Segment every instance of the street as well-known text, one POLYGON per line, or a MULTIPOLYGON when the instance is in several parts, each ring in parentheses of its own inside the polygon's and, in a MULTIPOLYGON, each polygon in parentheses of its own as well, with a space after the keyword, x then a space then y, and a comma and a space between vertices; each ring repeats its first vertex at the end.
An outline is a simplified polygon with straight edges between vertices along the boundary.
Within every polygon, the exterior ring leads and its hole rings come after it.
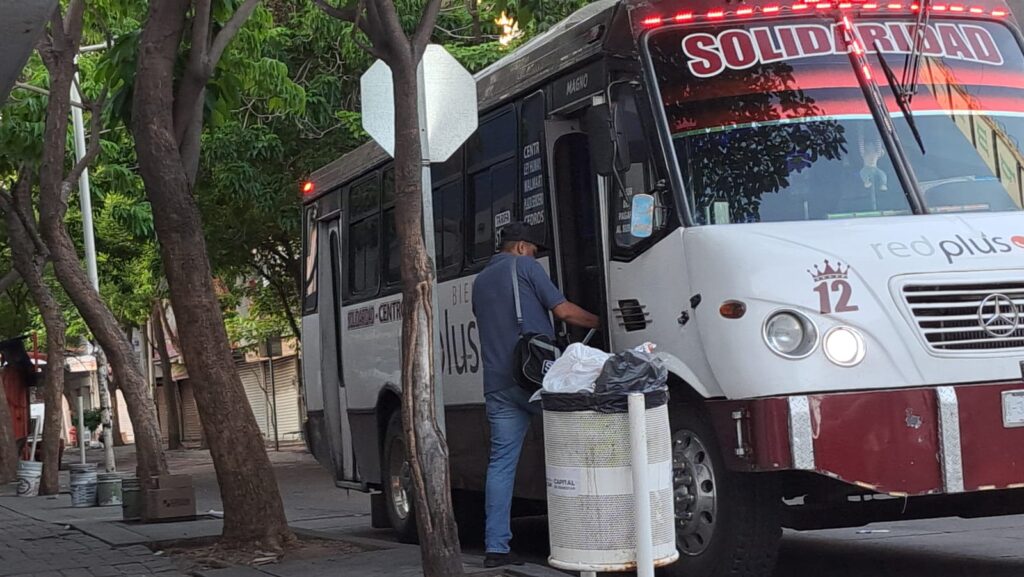
MULTIPOLYGON (((790 577, 1018 577, 1024 574, 1024 515, 975 519, 952 518, 873 524, 865 527, 801 532, 785 531, 775 577, 790 577)), ((370 528, 369 498, 361 493, 335 488, 328 474, 306 452, 296 449, 270 453, 290 521, 308 528, 339 529, 349 534, 391 540, 390 531, 370 528)), ((199 511, 219 510, 220 505, 214 472, 205 451, 169 452, 169 460, 175 471, 194 475, 199 511)), ((513 545, 531 561, 544 564, 547 553, 547 520, 541 516, 515 520, 513 545)), ((466 553, 481 554, 481 542, 463 542, 466 553)), ((130 467, 130 448, 126 447, 121 463, 130 467)))

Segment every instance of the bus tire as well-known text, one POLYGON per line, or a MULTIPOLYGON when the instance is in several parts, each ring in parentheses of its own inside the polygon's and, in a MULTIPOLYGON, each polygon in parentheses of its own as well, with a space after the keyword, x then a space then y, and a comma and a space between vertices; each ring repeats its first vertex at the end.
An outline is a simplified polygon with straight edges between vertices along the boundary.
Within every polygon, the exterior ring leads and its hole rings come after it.
POLYGON ((673 455, 677 548, 680 554, 679 560, 666 567, 663 574, 667 577, 770 577, 774 569, 781 537, 780 510, 780 494, 775 476, 736 472, 727 470, 709 417, 701 407, 688 403, 672 407, 673 455))
POLYGON ((400 542, 413 544, 418 542, 418 537, 414 499, 411 486, 412 482, 402 424, 400 411, 395 411, 390 418, 386 431, 384 449, 384 466, 383 487, 388 519, 400 542))

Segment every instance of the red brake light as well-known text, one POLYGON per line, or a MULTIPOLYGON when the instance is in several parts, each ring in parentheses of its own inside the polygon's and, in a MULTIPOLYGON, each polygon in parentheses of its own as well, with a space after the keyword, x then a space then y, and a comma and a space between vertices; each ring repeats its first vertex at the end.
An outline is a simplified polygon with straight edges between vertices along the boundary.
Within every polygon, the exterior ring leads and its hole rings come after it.
POLYGON ((848 2, 840 2, 838 6, 839 6, 840 9, 847 9, 852 8, 853 4, 854 3, 848 2))
POLYGON ((795 11, 799 11, 804 10, 809 8, 809 5, 804 3, 797 3, 792 6, 792 10, 795 11))
POLYGON ((966 8, 962 5, 951 5, 948 9, 952 12, 964 12, 966 8))
POLYGON ((738 16, 747 16, 753 14, 754 10, 755 9, 748 7, 744 7, 746 8, 741 8, 737 9, 736 14, 738 16))
POLYGON ((902 9, 902 4, 896 3, 891 3, 887 5, 888 9, 894 10, 898 10, 902 9))
POLYGON ((693 12, 687 12, 683 13, 679 13, 674 16, 674 20, 678 22, 692 20, 694 16, 693 12))
POLYGON ((947 5, 934 5, 930 8, 934 11, 937 11, 942 12, 947 11, 948 8, 947 5))
POLYGON ((718 9, 707 12, 707 17, 710 19, 715 19, 724 17, 724 10, 718 9))
POLYGON ((996 9, 998 10, 993 10, 992 15, 995 17, 1003 17, 1007 15, 1007 12, 1004 10, 1000 10, 996 9))
POLYGON ((304 195, 308 195, 312 194, 315 190, 315 184, 311 181, 307 181, 302 184, 301 190, 304 195))
POLYGON ((980 14, 984 13, 984 10, 980 7, 970 7, 969 11, 974 14, 980 14))
POLYGON ((816 8, 819 9, 825 10, 826 9, 830 9, 832 6, 831 2, 820 2, 816 4, 816 8))
POLYGON ((780 11, 780 6, 776 5, 768 5, 770 6, 765 6, 762 10, 762 12, 766 14, 777 13, 780 11))
POLYGON ((863 5, 863 9, 868 10, 874 10, 878 8, 878 4, 876 3, 866 3, 863 5))
POLYGON ((659 26, 662 22, 662 17, 658 16, 651 17, 645 18, 641 21, 642 25, 647 26, 659 26))

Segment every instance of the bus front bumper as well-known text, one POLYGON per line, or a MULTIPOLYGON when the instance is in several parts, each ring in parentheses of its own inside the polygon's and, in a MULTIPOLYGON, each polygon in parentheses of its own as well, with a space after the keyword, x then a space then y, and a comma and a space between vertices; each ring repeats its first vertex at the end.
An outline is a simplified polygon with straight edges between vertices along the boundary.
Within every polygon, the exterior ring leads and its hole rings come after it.
POLYGON ((731 401, 708 402, 727 467, 742 471, 801 470, 825 475, 876 492, 907 496, 1024 488, 1024 380, 1007 382, 837 393, 812 394, 731 401))

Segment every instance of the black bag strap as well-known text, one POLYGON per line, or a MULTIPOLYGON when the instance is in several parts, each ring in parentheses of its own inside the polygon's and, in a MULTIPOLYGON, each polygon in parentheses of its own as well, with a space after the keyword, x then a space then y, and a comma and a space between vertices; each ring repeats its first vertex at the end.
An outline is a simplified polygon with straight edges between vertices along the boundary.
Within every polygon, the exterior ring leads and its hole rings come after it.
POLYGON ((518 256, 513 255, 512 265, 511 269, 512 273, 513 290, 517 324, 519 334, 522 335, 523 329, 523 319, 521 305, 520 293, 518 277, 517 262, 518 256))

